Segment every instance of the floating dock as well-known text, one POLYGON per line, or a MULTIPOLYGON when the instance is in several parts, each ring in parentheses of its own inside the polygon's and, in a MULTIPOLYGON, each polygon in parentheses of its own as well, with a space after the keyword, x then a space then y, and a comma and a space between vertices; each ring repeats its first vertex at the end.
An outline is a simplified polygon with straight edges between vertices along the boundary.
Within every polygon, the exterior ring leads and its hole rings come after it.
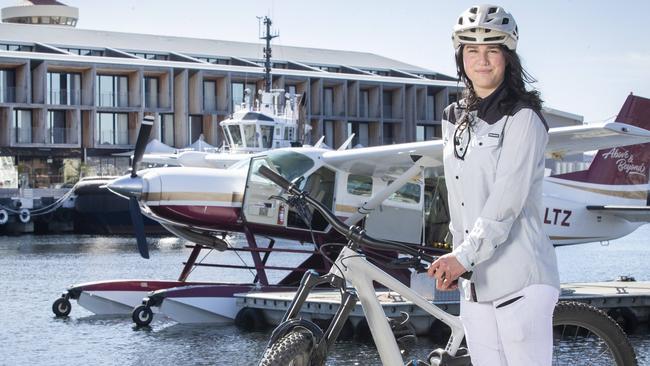
MULTIPOLYGON (((606 312, 621 324, 625 330, 631 331, 640 323, 648 322, 650 310, 650 281, 637 282, 624 280, 604 282, 563 284, 559 301, 577 301, 587 303, 606 312)), ((416 335, 432 334, 435 319, 411 302, 404 299, 395 292, 378 291, 377 295, 385 311, 387 317, 394 318, 400 317, 402 312, 408 313, 416 335)), ((258 293, 236 294, 238 308, 248 307, 262 311, 267 322, 272 325, 277 325, 290 305, 294 296, 295 292, 275 292, 271 293, 258 293)), ((301 313, 302 317, 317 323, 331 320, 340 303, 340 293, 335 290, 317 290, 312 292, 303 306, 301 313)), ((455 315, 459 314, 459 293, 455 292, 435 292, 433 303, 448 312, 455 315)), ((350 320, 355 329, 364 326, 365 319, 359 302, 350 316, 350 320)))

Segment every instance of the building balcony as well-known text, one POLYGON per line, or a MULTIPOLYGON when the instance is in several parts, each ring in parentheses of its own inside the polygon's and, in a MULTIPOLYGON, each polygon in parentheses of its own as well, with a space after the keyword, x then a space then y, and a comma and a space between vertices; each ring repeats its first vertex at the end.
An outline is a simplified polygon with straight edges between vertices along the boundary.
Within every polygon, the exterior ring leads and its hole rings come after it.
POLYGON ((4 87, 0 86, 0 103, 26 103, 27 87, 4 87))
POLYGON ((128 131, 116 131, 108 129, 99 132, 95 141, 95 147, 123 147, 130 146, 135 143, 129 139, 129 135, 128 131))
POLYGON ((47 128, 45 132, 45 144, 55 144, 75 145, 79 144, 78 130, 73 128, 58 128, 47 128))
POLYGON ((129 102, 129 93, 100 93, 96 94, 96 105, 99 107, 113 107, 117 108, 124 107, 128 107, 129 105, 128 100, 129 102))
POLYGON ((58 90, 50 90, 47 95, 47 104, 56 105, 81 105, 81 96, 83 91, 79 89, 60 89, 58 90))

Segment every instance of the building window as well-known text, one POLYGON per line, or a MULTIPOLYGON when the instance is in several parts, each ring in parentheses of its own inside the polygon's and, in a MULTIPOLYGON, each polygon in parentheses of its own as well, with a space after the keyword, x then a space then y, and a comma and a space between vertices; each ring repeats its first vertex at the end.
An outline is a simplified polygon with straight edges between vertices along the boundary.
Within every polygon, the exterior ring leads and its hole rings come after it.
POLYGON ((395 132, 394 134, 395 125, 391 123, 384 123, 383 126, 383 144, 392 144, 396 143, 395 138, 395 132))
POLYGON ((393 103, 393 92, 391 91, 383 91, 382 100, 383 98, 383 118, 393 118, 393 111, 392 107, 393 103))
POLYGON ((256 85, 252 83, 245 84, 240 82, 235 82, 231 84, 232 100, 232 111, 237 111, 240 107, 244 101, 244 95, 245 89, 249 89, 251 100, 251 104, 256 96, 256 85))
POLYGON ((0 103, 11 103, 16 101, 15 96, 16 96, 15 77, 15 70, 11 69, 0 69, 0 103))
POLYGON ((97 143, 101 145, 129 145, 128 130, 128 113, 115 113, 97 112, 97 127, 96 131, 97 143))
POLYGON ((159 88, 158 77, 145 77, 143 81, 144 98, 145 108, 158 108, 158 102, 159 88))
POLYGON ((333 88, 324 88, 323 91, 323 114, 327 116, 332 116, 333 114, 333 88))
POLYGON ((328 147, 333 148, 334 148, 334 142, 335 144, 334 135, 334 121, 323 121, 323 136, 325 137, 324 142, 328 147))
POLYGON ((217 92, 216 89, 216 81, 212 80, 205 80, 203 83, 203 107, 204 111, 209 112, 213 112, 217 110, 216 97, 217 92))
POLYGON ((369 124, 362 122, 348 122, 348 135, 349 137, 352 133, 356 134, 352 141, 352 147, 359 145, 366 147, 369 146, 369 124))
POLYGON ((50 110, 48 113, 48 123, 46 137, 48 143, 53 144, 62 144, 66 143, 67 124, 66 117, 66 111, 50 110))
POLYGON ((161 114, 161 124, 160 122, 161 130, 161 134, 160 134, 162 142, 170 146, 174 146, 174 114, 161 114))
POLYGON ((189 128, 190 144, 198 140, 203 133, 203 115, 189 115, 189 128))
POLYGON ((96 102, 97 106, 108 107, 128 107, 128 80, 127 76, 107 75, 97 75, 96 92, 96 102))
POLYGON ((430 125, 420 125, 416 126, 416 141, 428 141, 433 139, 434 137, 434 126, 430 125))
POLYGON ((80 105, 81 87, 81 74, 77 73, 67 73, 47 72, 47 103, 54 105, 80 105))
POLYGON ((368 118, 369 116, 369 91, 367 90, 361 90, 360 94, 359 109, 360 117, 363 118, 368 118))
POLYGON ((426 113, 426 120, 429 121, 433 121, 435 118, 435 95, 433 90, 430 88, 427 92, 426 113))
POLYGON ((15 131, 15 138, 17 143, 32 143, 32 111, 28 110, 14 109, 15 131))

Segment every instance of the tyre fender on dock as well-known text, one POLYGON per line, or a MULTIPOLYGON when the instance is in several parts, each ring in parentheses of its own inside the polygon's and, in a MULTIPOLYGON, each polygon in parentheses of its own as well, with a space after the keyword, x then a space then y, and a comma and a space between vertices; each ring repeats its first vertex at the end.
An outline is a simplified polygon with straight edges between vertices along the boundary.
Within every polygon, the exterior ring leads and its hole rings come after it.
POLYGON ((19 213, 18 217, 21 223, 25 224, 29 222, 31 218, 31 215, 28 209, 24 208, 22 208, 19 212, 19 213))
POLYGON ((262 310, 257 308, 243 307, 237 314, 234 321, 236 326, 246 331, 261 331, 265 329, 268 325, 264 314, 262 310))
POLYGON ((8 221, 9 216, 7 211, 4 209, 0 209, 0 225, 3 225, 7 223, 8 221))

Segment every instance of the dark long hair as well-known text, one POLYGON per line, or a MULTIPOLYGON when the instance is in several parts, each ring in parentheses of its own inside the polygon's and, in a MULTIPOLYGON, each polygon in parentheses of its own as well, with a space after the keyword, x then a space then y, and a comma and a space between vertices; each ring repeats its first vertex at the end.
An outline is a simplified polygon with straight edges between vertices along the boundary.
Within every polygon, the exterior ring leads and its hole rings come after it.
MULTIPOLYGON (((504 45, 501 45, 501 49, 504 55, 506 63, 504 81, 507 94, 505 98, 500 103, 498 107, 502 113, 506 114, 511 110, 516 103, 521 102, 536 110, 541 110, 543 102, 538 91, 534 89, 530 90, 526 90, 526 84, 531 84, 537 81, 523 67, 517 53, 509 49, 504 45)), ((472 83, 465 71, 463 63, 463 50, 466 45, 461 45, 456 52, 455 56, 457 72, 459 79, 464 82, 467 87, 464 91, 462 95, 466 102, 466 108, 471 111, 477 109, 481 99, 477 96, 472 83)))

